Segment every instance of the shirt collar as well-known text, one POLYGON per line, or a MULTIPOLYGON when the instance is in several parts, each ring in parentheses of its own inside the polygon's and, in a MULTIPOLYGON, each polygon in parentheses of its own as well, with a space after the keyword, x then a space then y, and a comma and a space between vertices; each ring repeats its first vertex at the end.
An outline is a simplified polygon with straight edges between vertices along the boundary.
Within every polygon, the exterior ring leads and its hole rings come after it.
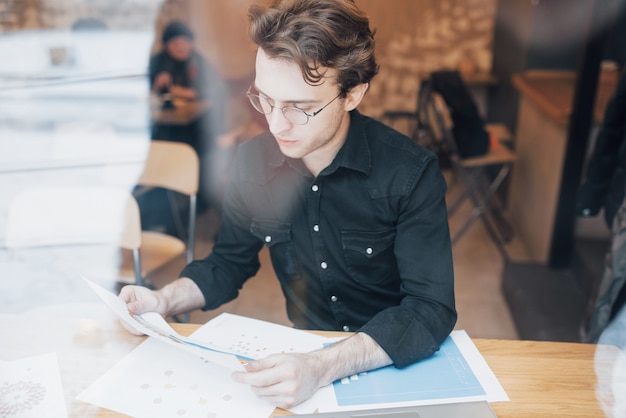
MULTIPOLYGON (((338 167, 344 167, 362 172, 368 175, 371 165, 371 153, 365 128, 365 117, 356 110, 350 111, 350 125, 346 140, 336 156, 330 166, 323 170, 323 173, 328 173, 336 171, 338 167)), ((280 150, 274 139, 274 150, 269 156, 268 165, 273 168, 278 168, 287 163, 293 168, 299 171, 307 171, 300 159, 297 160, 286 157, 280 150)))
POLYGON ((371 153, 365 127, 365 120, 367 119, 356 110, 350 111, 350 125, 346 141, 331 164, 328 169, 334 171, 341 166, 368 174, 371 167, 371 153))

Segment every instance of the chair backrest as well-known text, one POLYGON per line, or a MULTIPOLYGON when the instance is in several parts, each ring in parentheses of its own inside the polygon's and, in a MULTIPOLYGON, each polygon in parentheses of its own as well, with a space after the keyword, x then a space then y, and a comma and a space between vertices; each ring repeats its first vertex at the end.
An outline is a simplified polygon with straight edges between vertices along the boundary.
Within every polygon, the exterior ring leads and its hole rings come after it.
POLYGON ((194 259, 195 245, 196 203, 199 186, 200 168, 199 158, 195 150, 188 144, 170 141, 152 140, 150 145, 143 172, 138 181, 137 185, 152 187, 159 187, 175 191, 189 196, 189 222, 187 234, 187 261, 190 262, 194 259))
POLYGON ((117 188, 101 187, 42 187, 26 189, 18 194, 11 203, 8 213, 5 246, 10 249, 50 246, 92 244, 106 244, 117 245, 128 250, 138 250, 141 245, 141 233, 139 209, 136 201, 128 191, 117 188))
POLYGON ((197 194, 199 186, 199 159, 197 153, 190 145, 183 143, 168 141, 154 140, 151 141, 143 172, 138 181, 138 185, 166 188, 189 196, 197 194))
POLYGON ((448 154, 450 158, 460 158, 453 132, 454 122, 451 117, 449 109, 446 102, 440 94, 431 90, 422 103, 422 116, 426 122, 424 124, 428 129, 433 141, 439 144, 439 148, 444 150, 448 154))

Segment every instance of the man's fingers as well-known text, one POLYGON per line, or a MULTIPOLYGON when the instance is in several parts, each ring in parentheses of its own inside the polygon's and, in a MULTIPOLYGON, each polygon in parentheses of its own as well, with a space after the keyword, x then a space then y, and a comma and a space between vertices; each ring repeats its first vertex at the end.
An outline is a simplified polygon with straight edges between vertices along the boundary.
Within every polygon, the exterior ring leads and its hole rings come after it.
POLYGON ((280 355, 273 355, 268 357, 250 362, 245 366, 246 370, 245 372, 235 372, 231 375, 236 382, 247 384, 257 388, 263 388, 278 384, 285 379, 284 371, 276 367, 280 359, 280 355))

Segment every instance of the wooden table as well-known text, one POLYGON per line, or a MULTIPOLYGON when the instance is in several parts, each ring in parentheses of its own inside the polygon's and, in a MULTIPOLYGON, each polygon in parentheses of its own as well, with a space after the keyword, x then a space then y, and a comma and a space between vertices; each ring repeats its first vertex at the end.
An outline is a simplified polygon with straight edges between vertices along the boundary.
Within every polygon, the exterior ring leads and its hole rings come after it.
MULTIPOLYGON (((511 402, 500 402, 491 404, 498 417, 543 417, 600 417, 605 416, 596 398, 596 365, 594 359, 597 346, 586 344, 507 340, 473 339, 475 344, 497 377, 510 398, 511 402)), ((96 315, 81 305, 73 309, 68 308, 60 312, 53 310, 24 315, 0 315, 0 328, 4 336, 0 344, 0 359, 9 360, 56 351, 59 362, 69 416, 74 417, 119 417, 123 415, 87 404, 75 399, 77 395, 145 339, 127 333, 112 314, 101 307, 95 306, 96 315)), ((172 324, 180 334, 188 335, 200 326, 190 324, 172 324)), ((339 333, 321 333, 325 335, 343 335, 339 333)), ((278 410, 277 414, 288 414, 278 410)))
POLYGON ((207 101, 189 100, 173 99, 173 108, 163 108, 163 101, 159 98, 153 95, 152 94, 150 106, 151 117, 154 122, 163 125, 186 125, 194 121, 206 111, 210 106, 207 101))
MULTIPOLYGON (((596 398, 595 388, 596 384, 595 363, 594 358, 597 346, 589 344, 507 340, 473 339, 473 341, 499 380, 511 400, 510 402, 500 402, 491 404, 498 417, 522 418, 535 417, 600 417, 605 416, 596 398)), ((173 324, 174 328, 183 335, 188 335, 197 329, 199 325, 187 324, 173 324)), ((98 417, 118 417, 121 415, 105 413, 98 417)), ((341 333, 322 333, 322 335, 331 336, 346 335, 341 333)), ((277 415, 290 415, 285 411, 277 410, 277 415)))

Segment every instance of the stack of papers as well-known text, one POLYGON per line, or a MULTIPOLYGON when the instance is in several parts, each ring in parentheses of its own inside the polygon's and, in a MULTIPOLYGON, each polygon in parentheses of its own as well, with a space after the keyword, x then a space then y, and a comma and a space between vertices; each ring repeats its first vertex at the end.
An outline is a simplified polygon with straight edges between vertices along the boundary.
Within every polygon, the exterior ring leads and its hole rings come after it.
MULTIPOLYGON (((197 416, 220 418, 233 417, 268 418, 275 409, 272 405, 255 397, 248 386, 234 382, 230 376, 234 370, 243 370, 245 362, 263 358, 274 353, 309 352, 336 341, 307 332, 263 321, 230 314, 222 314, 201 327, 189 337, 180 336, 157 314, 130 315, 122 301, 111 293, 88 281, 105 303, 111 307, 126 324, 150 337, 113 368, 78 396, 80 400, 132 416, 145 417, 197 416)), ((291 410, 295 413, 330 412, 388 407, 474 401, 507 401, 508 397, 465 331, 454 331, 435 355, 406 368, 398 370, 392 366, 344 378, 318 391, 311 399, 291 410)))

